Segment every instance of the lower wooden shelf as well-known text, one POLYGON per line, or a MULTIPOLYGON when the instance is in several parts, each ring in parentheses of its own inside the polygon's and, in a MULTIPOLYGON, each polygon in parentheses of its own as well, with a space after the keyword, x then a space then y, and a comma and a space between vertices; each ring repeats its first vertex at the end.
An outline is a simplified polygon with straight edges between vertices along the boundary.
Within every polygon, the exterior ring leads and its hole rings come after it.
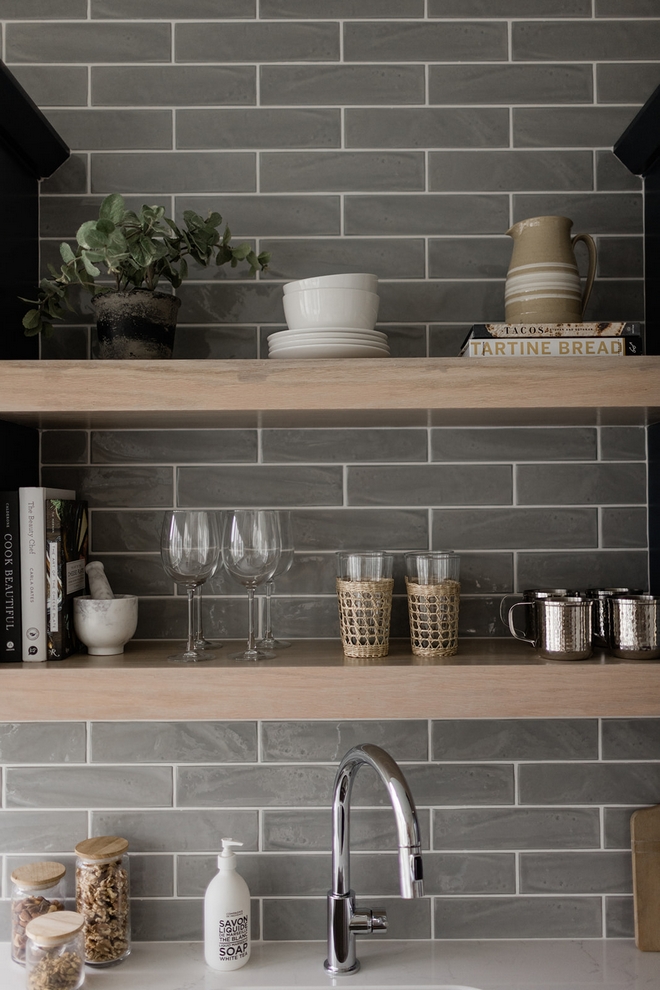
POLYGON ((356 660, 344 656, 338 641, 298 641, 271 661, 248 664, 229 659, 227 655, 244 644, 226 642, 217 659, 197 665, 175 665, 166 660, 175 644, 161 641, 131 643, 123 657, 92 658, 80 654, 65 661, 40 664, 7 664, 0 666, 0 721, 64 720, 297 719, 580 717, 660 716, 660 662, 624 662, 600 652, 582 662, 546 662, 527 646, 510 639, 462 640, 457 656, 431 661, 411 655, 408 641, 392 641, 389 657, 376 660, 356 660))

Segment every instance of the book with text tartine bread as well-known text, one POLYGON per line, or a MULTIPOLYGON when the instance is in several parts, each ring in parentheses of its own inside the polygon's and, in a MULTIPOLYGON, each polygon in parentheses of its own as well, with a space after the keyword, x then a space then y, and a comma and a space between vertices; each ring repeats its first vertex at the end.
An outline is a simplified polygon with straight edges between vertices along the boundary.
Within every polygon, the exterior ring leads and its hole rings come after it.
POLYGON ((39 662, 47 660, 46 591, 46 519, 45 506, 46 498, 75 499, 76 494, 73 490, 39 487, 19 488, 22 630, 22 661, 39 662))
POLYGON ((641 324, 633 322, 601 323, 539 324, 474 324, 461 348, 461 356, 482 357, 525 357, 568 356, 575 357, 640 355, 644 353, 644 342, 641 324))
POLYGON ((74 630, 73 602, 75 597, 85 592, 88 539, 88 525, 87 502, 82 500, 50 498, 45 501, 46 523, 46 603, 47 625, 47 660, 63 659, 78 650, 80 645, 74 630))

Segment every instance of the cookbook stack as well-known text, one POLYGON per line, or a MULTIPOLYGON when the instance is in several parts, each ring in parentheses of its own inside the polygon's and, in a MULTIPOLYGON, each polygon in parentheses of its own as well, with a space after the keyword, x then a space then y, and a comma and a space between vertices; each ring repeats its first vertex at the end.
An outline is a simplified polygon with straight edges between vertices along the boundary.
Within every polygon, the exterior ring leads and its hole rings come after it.
POLYGON ((461 355, 469 357, 533 357, 556 356, 587 357, 601 356, 610 357, 624 357, 644 354, 644 342, 641 324, 636 322, 581 322, 577 323, 547 323, 525 324, 490 323, 473 325, 461 348, 461 355))

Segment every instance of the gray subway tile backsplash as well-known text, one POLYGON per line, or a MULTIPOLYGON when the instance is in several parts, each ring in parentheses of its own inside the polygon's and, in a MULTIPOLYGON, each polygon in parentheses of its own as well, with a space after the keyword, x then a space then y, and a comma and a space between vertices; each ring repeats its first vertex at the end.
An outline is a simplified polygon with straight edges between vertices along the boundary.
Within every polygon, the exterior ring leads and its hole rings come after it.
POLYGON ((116 106, 118 88, 120 88, 126 103, 135 106, 179 106, 228 104, 233 106, 240 105, 254 105, 256 101, 256 70, 250 65, 241 66, 202 65, 196 66, 158 65, 136 66, 94 66, 91 71, 91 99, 94 106, 116 106))
POLYGON ((587 151, 566 152, 523 150, 510 151, 498 150, 431 152, 429 156, 429 176, 430 188, 434 191, 507 191, 514 185, 519 191, 554 190, 573 191, 591 189, 593 184, 592 154, 587 151))
POLYGON ((506 760, 585 760, 598 758, 598 743, 597 726, 594 720, 564 719, 513 719, 505 721, 499 720, 479 719, 474 721, 454 720, 433 721, 432 726, 432 759, 441 761, 506 760))
POLYGON ((632 893, 632 873, 630 856, 624 852, 590 851, 577 852, 521 853, 520 862, 521 892, 528 894, 562 893, 569 894, 632 893))
POLYGON ((590 67, 583 64, 557 64, 547 65, 542 63, 506 64, 488 62, 484 64, 434 64, 429 66, 429 96, 431 104, 508 104, 517 102, 524 91, 525 104, 566 104, 591 102, 593 87, 590 67))
POLYGON ((223 193, 254 192, 256 188, 256 166, 255 155, 250 152, 201 152, 170 151, 159 153, 143 153, 137 165, 133 160, 134 156, 124 152, 94 153, 91 160, 91 191, 106 195, 113 192, 118 185, 127 192, 145 195, 151 191, 159 193, 210 193, 219 188, 223 193))
POLYGON ((559 763, 537 764, 524 764, 519 769, 519 785, 521 802, 532 805, 599 804, 646 804, 655 802, 660 784, 660 767, 658 763, 630 762, 625 764, 603 763, 563 764, 559 763))
POLYGON ((519 504, 565 505, 570 504, 643 504, 646 500, 646 469, 644 464, 610 464, 519 465, 516 474, 516 487, 519 504))
POLYGON ((171 110, 136 109, 126 110, 104 109, 82 109, 54 110, 47 112, 49 121, 72 149, 98 150, 123 149, 153 149, 166 150, 171 149, 173 139, 171 110))
POLYGON ((462 809, 438 808, 433 811, 433 848, 438 849, 508 849, 512 850, 533 849, 569 849, 598 848, 600 839, 599 810, 588 808, 556 809, 514 808, 462 809))
POLYGON ((488 897, 456 898, 440 897, 435 899, 435 937, 456 939, 493 938, 597 938, 601 936, 601 898, 594 896, 550 896, 544 897, 519 895, 514 897, 488 897))
POLYGON ((76 63, 107 62, 110 51, 115 63, 169 62, 171 57, 171 24, 163 22, 152 24, 134 22, 129 24, 94 23, 84 20, 80 22, 71 21, 67 23, 11 23, 6 25, 6 62, 33 63, 76 63))
POLYGON ((607 938, 634 938, 635 934, 633 901, 632 897, 613 896, 605 898, 605 933, 607 938))
POLYGON ((390 61, 399 62, 450 61, 469 62, 506 60, 507 50, 506 25, 502 22, 486 22, 479 24, 467 22, 459 23, 385 21, 381 23, 347 23, 344 27, 344 58, 348 61, 390 61))
MULTIPOLYGON (((609 937, 629 935, 631 876, 628 819, 637 806, 658 799, 657 719, 578 719, 449 720, 202 722, 91 722, 91 744, 78 767, 52 766, 53 724, 23 723, 30 767, 16 766, 14 749, 0 749, 9 806, 0 811, 0 845, 6 898, 10 870, 34 856, 57 858, 71 866, 73 845, 87 834, 123 834, 131 844, 136 939, 199 940, 203 892, 214 871, 219 835, 234 834, 245 842, 238 865, 249 884, 257 919, 263 911, 264 929, 254 934, 267 940, 323 938, 324 895, 330 880, 330 805, 335 768, 341 755, 353 744, 369 741, 389 749, 402 765, 420 812, 427 898, 408 904, 398 897, 396 831, 385 788, 374 772, 364 767, 355 781, 352 819, 353 879, 360 896, 384 898, 391 919, 390 937, 431 938, 430 912, 435 913, 435 938, 599 937, 603 905, 609 937), (171 779, 176 776, 176 806, 172 807, 171 779), (598 756, 598 731, 603 735, 602 756, 598 756), (520 784, 514 789, 514 764, 520 784), (145 904, 155 905, 150 919, 145 904)), ((6 724, 4 736, 19 741, 13 724, 6 724)), ((64 735, 79 723, 61 724, 64 735)))
POLYGON ((597 61, 655 59, 660 45, 660 24, 656 21, 626 20, 583 20, 571 23, 546 21, 517 22, 513 25, 512 46, 514 60, 550 60, 572 58, 597 61))
POLYGON ((152 721, 122 724, 114 722, 95 722, 91 724, 91 761, 95 763, 182 763, 211 761, 233 763, 241 763, 255 761, 257 752, 256 724, 251 722, 164 722, 152 721))
POLYGON ((231 22, 221 23, 209 21, 205 23, 182 22, 175 25, 175 62, 259 62, 338 61, 340 56, 339 25, 330 21, 319 23, 285 23, 231 22))
MULTIPOLYGON (((178 110, 176 114, 177 147, 183 149, 249 148, 258 149, 265 147, 307 149, 338 148, 341 140, 340 117, 335 109, 266 109, 262 108, 236 109, 214 109, 206 108, 197 110, 178 110)), ((277 185, 268 187, 262 183, 262 191, 286 191, 277 185)), ((306 191, 303 186, 292 185, 287 191, 306 191)), ((263 152, 261 158, 263 172, 263 152)))
MULTIPOLYGON (((430 145, 434 148, 502 148, 508 146, 508 112, 501 108, 477 108, 473 109, 441 108, 407 108, 392 107, 385 109, 346 109, 345 116, 346 144, 350 148, 426 148, 430 145)), ((437 207, 443 205, 447 208, 450 204, 437 201, 437 207)))
MULTIPOLYGON (((287 0, 58 0, 3 4, 3 55, 21 83, 76 150, 67 163, 41 185, 42 275, 110 191, 121 191, 132 209, 154 202, 179 221, 186 209, 223 214, 235 239, 273 254, 268 270, 251 279, 245 268, 195 269, 184 285, 175 358, 254 359, 267 355, 267 334, 285 328, 281 282, 318 274, 366 270, 380 277, 380 323, 396 357, 456 356, 472 323, 504 319, 504 280, 511 256, 510 224, 525 217, 559 213, 598 238, 599 265, 587 319, 643 319, 642 191, 610 148, 658 83, 658 11, 646 0, 287 0)), ((386 793, 374 774, 359 772, 351 821, 357 894, 383 897, 395 938, 630 937, 633 931, 629 870, 630 816, 640 806, 657 803, 660 784, 660 720, 651 718, 463 720, 309 721, 291 721, 5 723, 0 729, 2 895, 0 933, 8 934, 8 873, 17 861, 61 858, 70 867, 74 844, 88 834, 125 834, 133 854, 133 932, 137 939, 200 939, 203 888, 214 871, 219 837, 233 834, 245 843, 241 858, 252 887, 255 937, 323 939, 330 870, 330 798, 337 761, 352 743, 376 742, 400 759, 419 808, 429 897, 404 904, 396 895, 396 835, 386 793)), ((116 592, 141 595, 138 638, 182 638, 187 604, 161 567, 159 545, 163 510, 176 506, 277 505, 293 509, 297 552, 292 570, 277 579, 272 613, 279 636, 338 637, 334 552, 341 548, 397 550, 392 635, 408 636, 402 551, 450 547, 461 553, 461 636, 509 636, 498 615, 501 595, 535 586, 648 586, 645 429, 638 425, 518 426, 378 422, 358 428, 347 415, 341 429, 239 420, 229 428, 46 430, 42 435, 42 482, 75 488, 90 501, 91 553, 103 560, 116 592)), ((243 589, 218 572, 204 590, 205 628, 215 638, 244 638, 247 606, 243 589)), ((86 359, 96 346, 88 296, 81 296, 79 312, 41 348, 44 358, 86 359)))

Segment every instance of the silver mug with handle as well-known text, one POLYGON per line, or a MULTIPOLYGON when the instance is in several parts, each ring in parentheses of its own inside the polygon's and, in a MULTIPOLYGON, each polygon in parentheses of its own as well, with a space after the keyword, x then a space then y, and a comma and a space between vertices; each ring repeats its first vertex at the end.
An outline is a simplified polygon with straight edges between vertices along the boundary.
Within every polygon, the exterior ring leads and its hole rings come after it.
POLYGON ((648 595, 631 595, 629 596, 614 596, 608 599, 609 638, 608 651, 615 656, 626 659, 643 660, 660 658, 660 596, 648 595))
POLYGON ((609 623, 610 611, 608 601, 612 596, 621 597, 637 596, 645 594, 642 589, 622 588, 595 588, 586 590, 586 595, 594 600, 594 624, 593 639, 594 645, 606 648, 609 646, 610 636, 609 623))
MULTIPOLYGON (((529 589, 522 592, 522 600, 519 604, 527 603, 532 604, 538 600, 549 598, 564 597, 575 597, 580 595, 580 591, 556 588, 547 588, 543 589, 529 589)), ((525 636, 516 638, 523 638, 530 641, 536 638, 536 632, 535 611, 532 607, 527 614, 524 629, 525 636)), ((519 594, 507 594, 500 600, 500 619, 506 627, 509 623, 508 618, 510 609, 506 608, 507 601, 515 597, 521 598, 519 594)))
POLYGON ((509 610, 508 616, 509 628, 515 638, 532 644, 542 656, 548 659, 567 661, 588 659, 592 654, 593 601, 585 596, 573 596, 571 597, 551 597, 515 603, 509 610), (534 613, 535 634, 531 637, 521 636, 515 628, 513 612, 517 608, 527 608, 534 613))

